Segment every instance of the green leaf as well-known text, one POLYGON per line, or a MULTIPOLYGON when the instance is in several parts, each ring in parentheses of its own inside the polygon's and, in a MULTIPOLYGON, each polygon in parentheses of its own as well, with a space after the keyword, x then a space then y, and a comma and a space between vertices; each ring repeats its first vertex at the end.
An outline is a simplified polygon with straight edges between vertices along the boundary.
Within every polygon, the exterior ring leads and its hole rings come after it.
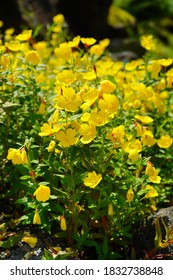
POLYGON ((17 235, 10 237, 6 240, 4 241, 0 241, 0 247, 7 249, 12 247, 16 245, 16 243, 17 245, 20 240, 21 242, 21 240, 24 236, 24 234, 20 234, 18 235, 17 235))
POLYGON ((54 259, 51 253, 46 249, 44 249, 44 253, 42 257, 42 260, 54 260, 54 259))
POLYGON ((108 241, 105 237, 103 244, 103 253, 105 257, 106 257, 109 251, 108 241))
POLYGON ((25 176, 21 176, 20 179, 21 180, 26 180, 31 179, 31 176, 27 175, 23 175, 25 176))

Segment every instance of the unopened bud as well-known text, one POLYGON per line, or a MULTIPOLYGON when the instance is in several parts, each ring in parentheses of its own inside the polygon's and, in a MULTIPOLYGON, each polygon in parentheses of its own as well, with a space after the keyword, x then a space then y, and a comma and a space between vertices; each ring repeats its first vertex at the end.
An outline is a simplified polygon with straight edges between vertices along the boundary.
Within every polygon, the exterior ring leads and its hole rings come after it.
POLYGON ((61 216, 60 219, 60 226, 61 230, 65 231, 67 228, 66 224, 66 220, 64 216, 61 216))

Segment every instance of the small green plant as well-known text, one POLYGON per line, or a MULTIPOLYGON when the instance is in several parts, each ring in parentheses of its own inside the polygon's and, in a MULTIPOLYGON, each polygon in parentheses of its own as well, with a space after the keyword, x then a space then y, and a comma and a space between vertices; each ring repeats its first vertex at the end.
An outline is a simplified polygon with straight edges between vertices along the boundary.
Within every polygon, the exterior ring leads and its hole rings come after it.
MULTIPOLYGON (((2 133, 6 134, 1 146, 2 167, 1 165, 3 199, 11 198, 15 208, 20 214, 20 224, 35 224, 40 229, 54 234, 69 247, 80 254, 88 253, 88 258, 107 259, 129 259, 131 254, 133 232, 137 223, 152 211, 156 210, 159 203, 168 202, 172 181, 170 164, 172 164, 172 137, 171 133, 172 123, 172 59, 150 60, 150 54, 156 47, 152 36, 146 36, 141 39, 141 45, 149 51, 145 57, 126 63, 120 61, 114 62, 108 51, 109 39, 98 42, 93 38, 82 38, 78 36, 66 42, 62 42, 62 31, 63 17, 60 15, 54 19, 54 28, 49 30, 49 41, 33 42, 31 36, 31 31, 25 31, 13 39, 13 35, 0 47, 1 79, 1 96, 2 112, 1 117, 2 133)), ((44 259, 49 254, 45 251, 44 259)))

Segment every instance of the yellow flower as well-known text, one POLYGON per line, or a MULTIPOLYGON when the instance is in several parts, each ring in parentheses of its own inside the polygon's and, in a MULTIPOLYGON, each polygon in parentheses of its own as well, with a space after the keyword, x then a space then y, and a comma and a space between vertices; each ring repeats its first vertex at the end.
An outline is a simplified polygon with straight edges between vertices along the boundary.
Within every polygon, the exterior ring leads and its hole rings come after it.
POLYGON ((85 88, 80 91, 80 95, 83 101, 88 101, 92 100, 94 102, 99 97, 99 93, 97 89, 93 88, 85 89, 85 88))
POLYGON ((95 109, 91 112, 90 117, 90 121, 94 123, 95 126, 101 126, 105 125, 108 121, 108 113, 104 111, 97 111, 97 109, 95 109))
POLYGON ((103 47, 103 46, 99 44, 94 44, 96 45, 91 46, 90 50, 89 48, 89 53, 93 55, 100 56, 102 55, 105 49, 105 47, 103 47))
POLYGON ((60 25, 64 23, 65 20, 63 14, 58 14, 53 17, 53 22, 57 24, 61 24, 60 25))
POLYGON ((80 140, 83 144, 87 144, 91 142, 96 136, 96 129, 95 125, 91 122, 87 123, 89 124, 81 124, 81 126, 79 130, 80 133, 82 137, 80 140))
POLYGON ((82 102, 81 98, 80 97, 75 91, 72 87, 66 87, 68 88, 63 88, 62 93, 61 95, 58 95, 55 101, 56 101, 56 103, 55 107, 59 109, 65 109, 66 111, 73 112, 77 111, 82 102))
POLYGON ((21 34, 17 35, 15 39, 21 41, 26 41, 30 39, 32 34, 32 30, 23 30, 23 32, 21 34))
POLYGON ((41 128, 41 132, 38 134, 41 136, 48 136, 53 134, 53 130, 51 126, 52 125, 47 124, 49 123, 44 123, 42 127, 41 128))
POLYGON ((68 45, 72 48, 78 48, 78 46, 80 42, 80 36, 79 35, 75 37, 74 36, 73 40, 68 42, 68 45))
POLYGON ((136 59, 138 60, 133 60, 125 64, 125 70, 128 71, 133 71, 139 66, 140 66, 143 61, 142 59, 136 59))
POLYGON ((37 208, 35 211, 35 213, 33 219, 33 224, 36 224, 41 225, 41 219, 37 208))
POLYGON ((81 42, 83 43, 85 47, 91 46, 91 45, 95 44, 96 40, 97 39, 91 38, 81 38, 81 42))
POLYGON ((162 66, 166 67, 172 64, 173 60, 172 58, 165 58, 167 59, 161 58, 163 59, 158 59, 157 62, 162 66))
POLYGON ((103 92, 103 99, 100 99, 99 102, 99 108, 103 111, 105 111, 109 113, 110 114, 116 114, 118 112, 119 102, 116 96, 111 94, 104 94, 103 92))
POLYGON ((16 40, 14 40, 10 41, 10 42, 5 44, 8 49, 15 52, 19 51, 23 49, 23 44, 20 44, 20 42, 16 40))
POLYGON ((135 118, 139 120, 144 124, 148 124, 153 122, 153 119, 152 118, 148 116, 144 116, 136 115, 135 118))
POLYGON ((47 202, 45 201, 49 200, 50 196, 50 188, 48 186, 40 185, 36 190, 34 193, 34 196, 36 196, 36 198, 38 201, 47 202))
POLYGON ((84 185, 90 187, 90 188, 94 188, 99 184, 102 179, 102 175, 100 174, 97 175, 95 171, 91 172, 89 172, 88 175, 84 180, 84 185))
POLYGON ((131 141, 128 143, 127 144, 124 150, 124 151, 128 153, 130 155, 127 157, 133 161, 138 160, 138 153, 142 151, 142 146, 140 141, 135 139, 136 140, 131 141))
POLYGON ((132 188, 131 186, 127 192, 127 195, 126 196, 127 200, 129 203, 133 201, 134 197, 134 193, 132 188))
POLYGON ((147 192, 144 198, 148 198, 157 197, 158 195, 158 193, 154 187, 150 185, 147 185, 145 188, 146 191, 147 189, 147 192))
POLYGON ((161 178, 162 177, 158 176, 158 172, 150 161, 147 163, 147 165, 145 170, 145 174, 149 176, 149 180, 153 183, 155 183, 159 184, 161 180, 161 178))
POLYGON ((1 53, 5 52, 6 48, 3 44, 1 47, 0 45, 0 53, 1 53))
POLYGON ((100 91, 104 93, 109 94, 113 93, 116 88, 116 85, 110 81, 108 80, 104 80, 100 82, 100 91))
POLYGON ((52 152, 54 150, 56 143, 53 139, 49 144, 47 148, 48 152, 52 152))
POLYGON ((26 62, 31 63, 33 65, 37 65, 40 61, 39 55, 38 55, 37 51, 36 51, 30 50, 32 51, 28 51, 25 56, 26 62))
POLYGON ((142 135, 141 140, 142 143, 146 146, 150 147, 154 145, 157 141, 154 137, 151 131, 149 131, 145 130, 142 135))
POLYGON ((137 122, 135 122, 135 127, 137 134, 137 136, 142 136, 143 132, 143 129, 141 125, 137 122))
POLYGON ((61 230, 66 231, 67 229, 66 220, 64 216, 61 216, 60 219, 60 226, 61 230))
POLYGON ((78 140, 78 138, 76 136, 76 130, 71 128, 70 128, 65 131, 66 132, 62 131, 58 132, 58 134, 56 136, 57 140, 60 141, 59 145, 66 148, 67 147, 69 147, 76 144, 78 140))
POLYGON ((153 36, 151 35, 145 35, 147 36, 142 36, 141 39, 141 46, 147 50, 155 50, 156 48, 156 46, 154 42, 153 41, 153 36))
POLYGON ((76 73, 75 75, 71 69, 67 70, 64 70, 58 73, 57 78, 59 83, 60 82, 62 84, 68 85, 72 83, 76 80, 76 73))
POLYGON ((66 43, 62 43, 58 46, 60 47, 55 48, 54 51, 55 54, 58 59, 61 59, 67 61, 71 58, 72 52, 71 47, 66 43))
POLYGON ((36 245, 38 241, 37 237, 27 236, 26 236, 22 238, 22 241, 26 243, 32 248, 34 248, 36 245))
POLYGON ((24 164, 28 162, 27 156, 25 148, 18 149, 12 148, 11 147, 8 151, 7 159, 10 160, 12 160, 12 163, 15 164, 24 164))
POLYGON ((157 140, 157 145, 161 148, 168 148, 172 145, 173 139, 168 135, 162 135, 160 139, 157 140))
POLYGON ((112 131, 107 134, 107 139, 111 140, 114 144, 115 147, 118 148, 116 147, 121 147, 121 146, 124 142, 125 133, 124 128, 124 127, 125 126, 121 125, 117 127, 112 129, 112 131))
POLYGON ((2 22, 4 21, 0 20, 0 29, 2 27, 4 23, 2 22))

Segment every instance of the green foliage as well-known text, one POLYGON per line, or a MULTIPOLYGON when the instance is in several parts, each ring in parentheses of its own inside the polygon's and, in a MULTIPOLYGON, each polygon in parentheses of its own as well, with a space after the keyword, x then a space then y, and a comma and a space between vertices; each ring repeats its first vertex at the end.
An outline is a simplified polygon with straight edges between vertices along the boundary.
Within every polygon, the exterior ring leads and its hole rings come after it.
MULTIPOLYGON (((0 132, 2 141, 0 148, 2 182, 1 186, 2 198, 10 201, 14 211, 13 215, 20 217, 20 223, 26 225, 34 224, 40 229, 54 234, 74 252, 82 255, 84 251, 89 254, 86 258, 111 259, 126 259, 130 258, 133 245, 133 235, 136 225, 160 205, 169 202, 172 185, 172 175, 171 171, 172 161, 172 69, 173 63, 172 59, 162 60, 152 60, 151 58, 156 48, 155 40, 151 36, 142 38, 141 43, 147 51, 144 58, 126 63, 122 61, 114 62, 107 49, 109 42, 108 38, 97 43, 94 38, 82 38, 78 36, 66 42, 67 37, 63 29, 63 16, 59 15, 53 18, 54 24, 49 28, 48 35, 49 40, 40 42, 33 42, 31 36, 26 39, 28 30, 15 39, 12 35, 5 39, 4 45, 0 46, 1 80, 1 128, 0 132)), ((64 259, 71 255, 68 250, 61 254, 57 254, 55 258, 45 249, 43 259, 64 259)), ((15 243, 16 239, 1 241, 1 246, 8 246, 15 243)))

